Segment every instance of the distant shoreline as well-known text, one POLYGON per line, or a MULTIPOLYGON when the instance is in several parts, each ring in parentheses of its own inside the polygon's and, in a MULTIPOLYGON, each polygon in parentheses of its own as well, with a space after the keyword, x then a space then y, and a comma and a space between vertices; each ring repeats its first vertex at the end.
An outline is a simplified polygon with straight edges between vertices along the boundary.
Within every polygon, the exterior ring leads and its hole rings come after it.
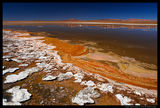
POLYGON ((131 25, 135 26, 133 25, 138 26, 157 26, 157 23, 153 22, 154 23, 150 22, 149 23, 143 22, 122 22, 112 21, 108 22, 107 20, 107 22, 97 21, 3 21, 3 25, 18 25, 25 24, 29 25, 34 24, 76 24, 91 25, 131 25))

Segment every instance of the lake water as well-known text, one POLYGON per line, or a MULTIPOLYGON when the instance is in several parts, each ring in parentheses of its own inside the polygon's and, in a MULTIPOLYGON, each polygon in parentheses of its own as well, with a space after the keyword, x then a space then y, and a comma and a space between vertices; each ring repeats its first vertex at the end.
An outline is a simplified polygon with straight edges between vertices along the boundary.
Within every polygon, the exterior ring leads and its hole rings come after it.
POLYGON ((157 30, 156 28, 150 29, 138 29, 118 28, 106 28, 95 26, 80 26, 74 27, 70 26, 54 25, 33 26, 29 25, 15 25, 9 26, 3 26, 4 29, 21 30, 26 30, 32 32, 46 32, 54 35, 52 36, 54 37, 66 40, 72 40, 73 43, 77 42, 78 43, 81 41, 87 41, 97 43, 94 47, 103 49, 102 52, 106 52, 111 51, 122 56, 125 56, 133 58, 142 62, 153 64, 157 65, 157 30))

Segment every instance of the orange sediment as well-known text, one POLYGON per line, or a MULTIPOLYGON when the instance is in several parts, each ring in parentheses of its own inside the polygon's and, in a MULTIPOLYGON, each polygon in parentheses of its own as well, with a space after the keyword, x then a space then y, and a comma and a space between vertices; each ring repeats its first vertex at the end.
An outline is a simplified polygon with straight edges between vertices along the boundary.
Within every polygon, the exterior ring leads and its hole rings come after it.
POLYGON ((45 43, 53 45, 57 47, 53 50, 57 50, 63 61, 63 62, 67 63, 71 63, 79 67, 85 71, 92 73, 101 75, 102 76, 118 82, 129 84, 136 86, 142 87, 145 88, 157 90, 157 79, 134 76, 128 73, 128 74, 125 73, 119 70, 108 64, 106 64, 99 62, 95 60, 88 60, 88 61, 80 59, 81 58, 75 58, 75 56, 79 56, 84 55, 88 53, 88 49, 83 46, 79 45, 75 45, 59 40, 55 38, 46 37, 45 39, 45 43))

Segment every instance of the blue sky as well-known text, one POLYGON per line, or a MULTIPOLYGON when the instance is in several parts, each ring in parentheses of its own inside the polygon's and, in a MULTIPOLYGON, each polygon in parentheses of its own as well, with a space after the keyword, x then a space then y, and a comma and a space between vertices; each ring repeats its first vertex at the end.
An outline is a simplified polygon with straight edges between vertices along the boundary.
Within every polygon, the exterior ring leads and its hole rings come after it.
POLYGON ((64 2, 59 3, 57 2, 47 2, 39 3, 41 2, 36 3, 32 2, 13 2, 15 3, 9 2, 10 3, 4 2, 3 5, 3 20, 14 20, 12 21, 18 20, 22 21, 27 20, 63 20, 71 18, 73 18, 81 20, 88 20, 105 19, 109 18, 114 19, 126 19, 131 18, 144 19, 148 19, 157 20, 157 3, 152 2, 148 3, 118 3, 96 2, 88 3, 90 2, 85 3, 81 2, 77 3, 68 2, 70 3, 64 2))

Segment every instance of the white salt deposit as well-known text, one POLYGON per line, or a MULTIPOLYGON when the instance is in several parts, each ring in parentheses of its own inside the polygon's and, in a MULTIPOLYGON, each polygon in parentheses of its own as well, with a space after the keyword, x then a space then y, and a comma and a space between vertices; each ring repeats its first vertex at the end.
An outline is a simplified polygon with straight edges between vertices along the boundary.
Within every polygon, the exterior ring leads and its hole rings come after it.
POLYGON ((21 103, 19 102, 7 102, 7 99, 3 99, 3 105, 8 105, 6 106, 11 105, 21 105, 21 103))
POLYGON ((23 102, 30 99, 31 95, 27 90, 28 89, 20 89, 20 86, 16 86, 12 88, 6 91, 6 92, 11 93, 12 93, 12 97, 11 102, 7 102, 7 100, 5 99, 3 99, 3 104, 6 105, 21 105, 20 101, 21 102, 23 102))
POLYGON ((6 67, 7 66, 3 66, 2 69, 5 69, 6 67))
POLYGON ((3 70, 3 75, 7 73, 11 73, 14 72, 20 68, 9 68, 5 70, 3 70))
POLYGON ((14 61, 18 63, 21 63, 22 61, 15 58, 13 58, 12 61, 14 61))
POLYGON ((107 83, 103 83, 101 84, 97 84, 97 88, 103 91, 104 92, 109 92, 113 93, 113 89, 112 85, 108 84, 110 83, 105 84, 107 83))
POLYGON ((66 72, 68 73, 64 73, 64 74, 62 73, 61 72, 58 76, 58 81, 61 81, 72 78, 73 76, 72 72, 66 72))
POLYGON ((28 64, 21 64, 18 66, 28 66, 28 64))
POLYGON ((150 98, 147 98, 147 101, 151 103, 155 103, 155 99, 153 98, 154 99, 150 98))
POLYGON ((94 103, 94 100, 91 98, 96 98, 100 97, 100 94, 95 90, 93 90, 95 89, 91 87, 87 87, 85 88, 79 92, 76 96, 77 97, 72 98, 72 102, 77 104, 80 105, 84 105, 86 103, 94 103))
POLYGON ((47 80, 48 81, 53 80, 57 78, 57 76, 47 75, 41 79, 43 80, 47 80))
POLYGON ((95 83, 93 81, 89 80, 90 81, 83 81, 82 80, 81 85, 94 86, 95 86, 95 83))
POLYGON ((21 72, 17 74, 12 74, 7 76, 5 81, 3 82, 6 83, 12 83, 23 79, 27 77, 29 76, 27 75, 34 73, 34 72, 38 72, 40 70, 36 67, 31 67, 33 68, 26 69, 26 70, 21 72))
POLYGON ((133 105, 128 102, 131 102, 131 99, 125 96, 124 95, 124 98, 122 94, 118 94, 114 95, 120 100, 122 106, 123 105, 133 105))
POLYGON ((76 73, 75 75, 74 73, 74 78, 77 79, 73 82, 81 82, 84 76, 84 74, 80 73, 76 73))

